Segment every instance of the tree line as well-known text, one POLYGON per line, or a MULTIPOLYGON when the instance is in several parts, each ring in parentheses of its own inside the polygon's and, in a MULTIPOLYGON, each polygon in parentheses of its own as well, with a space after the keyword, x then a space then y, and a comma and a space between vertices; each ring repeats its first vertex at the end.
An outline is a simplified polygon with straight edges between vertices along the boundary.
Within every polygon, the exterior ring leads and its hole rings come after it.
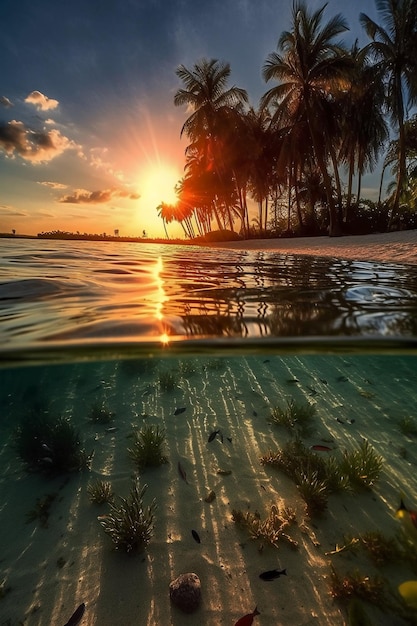
POLYGON ((181 64, 175 71, 182 84, 174 95, 174 104, 192 110, 180 132, 190 140, 185 150, 184 176, 176 186, 177 204, 162 203, 156 208, 165 225, 176 219, 188 237, 195 237, 216 229, 236 231, 246 236, 292 234, 327 234, 334 236, 362 229, 366 232, 398 228, 401 220, 410 227, 416 227, 417 171, 417 118, 406 114, 417 101, 417 0, 374 0, 381 23, 360 12, 359 21, 370 41, 360 49, 357 41, 349 48, 338 39, 349 28, 341 13, 325 21, 325 6, 311 11, 304 0, 297 0, 293 3, 290 28, 280 35, 276 51, 269 54, 262 68, 263 79, 271 86, 261 98, 258 108, 250 106, 247 91, 236 86, 229 86, 231 64, 214 59, 202 59, 190 69, 181 64), (385 154, 378 202, 361 201, 361 179, 385 154), (392 177, 385 200, 381 199, 383 176, 388 170, 392 177), (254 225, 250 223, 248 204, 250 198, 258 207, 254 225))

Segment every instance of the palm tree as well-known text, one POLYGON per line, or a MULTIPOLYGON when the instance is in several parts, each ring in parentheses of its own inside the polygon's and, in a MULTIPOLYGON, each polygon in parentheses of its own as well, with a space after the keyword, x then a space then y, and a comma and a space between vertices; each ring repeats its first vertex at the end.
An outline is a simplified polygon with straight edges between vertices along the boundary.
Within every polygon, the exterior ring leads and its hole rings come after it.
POLYGON ((360 21, 371 40, 366 49, 375 61, 375 67, 384 77, 385 81, 387 105, 392 121, 398 127, 398 165, 395 194, 394 195, 390 223, 398 210, 402 193, 406 180, 405 129, 404 131, 405 103, 413 104, 417 103, 417 0, 375 0, 377 9, 383 21, 385 28, 379 25, 365 14, 360 13, 360 21))
POLYGON ((344 207, 343 221, 347 223, 351 205, 353 176, 357 172, 358 184, 356 198, 356 203, 359 204, 362 176, 366 170, 372 170, 388 137, 388 128, 383 114, 384 88, 380 75, 372 65, 367 62, 366 54, 358 47, 357 40, 351 50, 351 57, 354 64, 352 84, 340 104, 340 116, 342 120, 342 139, 339 157, 346 163, 348 170, 348 181, 346 201, 344 207))
POLYGON ((176 73, 183 83, 185 87, 178 90, 174 97, 174 105, 179 106, 187 105, 193 111, 182 126, 181 136, 185 133, 194 145, 200 145, 204 152, 204 159, 207 164, 207 168, 214 170, 223 189, 219 190, 219 195, 224 200, 229 224, 233 229, 233 221, 230 204, 224 195, 230 176, 224 157, 228 135, 239 126, 239 114, 243 106, 248 100, 246 91, 235 86, 228 87, 228 82, 231 72, 229 63, 223 63, 215 59, 203 59, 198 63, 194 64, 192 71, 183 65, 179 66, 176 73))
POLYGON ((274 121, 283 126, 295 128, 300 124, 307 124, 314 155, 325 184, 329 216, 329 232, 330 236, 341 234, 340 225, 333 196, 332 181, 327 165, 330 154, 332 140, 337 132, 337 120, 335 112, 335 102, 349 83, 348 79, 351 65, 346 48, 335 42, 335 38, 348 29, 346 22, 340 14, 329 20, 326 24, 322 24, 325 5, 320 9, 310 13, 305 3, 301 0, 294 3, 292 13, 292 29, 282 33, 278 43, 278 52, 270 53, 263 68, 263 76, 266 81, 273 79, 278 80, 279 84, 268 91, 260 101, 263 106, 275 105, 274 121))

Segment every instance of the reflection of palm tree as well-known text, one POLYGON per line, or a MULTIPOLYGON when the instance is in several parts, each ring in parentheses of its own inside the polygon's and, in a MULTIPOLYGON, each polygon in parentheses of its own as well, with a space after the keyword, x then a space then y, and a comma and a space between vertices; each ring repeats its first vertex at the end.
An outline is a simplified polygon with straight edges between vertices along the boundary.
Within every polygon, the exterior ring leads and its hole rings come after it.
POLYGON ((278 43, 278 48, 282 53, 274 52, 269 55, 263 69, 263 75, 266 81, 276 79, 281 83, 270 89, 262 98, 263 107, 273 104, 277 107, 273 118, 284 126, 295 129, 300 123, 307 125, 316 160, 322 175, 326 191, 329 214, 329 235, 340 235, 340 226, 333 197, 332 184, 326 161, 330 155, 332 140, 338 134, 335 101, 347 84, 347 79, 351 64, 346 50, 338 44, 334 43, 335 38, 347 29, 346 21, 339 14, 322 26, 324 5, 320 10, 310 13, 303 1, 296 1, 293 7, 292 20, 292 30, 283 32, 278 43))
POLYGON ((386 78, 386 91, 387 103, 392 120, 398 127, 398 162, 397 181, 391 216, 391 220, 398 210, 402 191, 405 184, 406 172, 405 141, 404 121, 405 113, 404 94, 412 104, 417 101, 417 5, 416 0, 376 0, 377 9, 383 19, 386 29, 379 25, 365 14, 360 13, 360 21, 372 41, 368 44, 367 49, 376 61, 375 69, 380 72, 386 78))

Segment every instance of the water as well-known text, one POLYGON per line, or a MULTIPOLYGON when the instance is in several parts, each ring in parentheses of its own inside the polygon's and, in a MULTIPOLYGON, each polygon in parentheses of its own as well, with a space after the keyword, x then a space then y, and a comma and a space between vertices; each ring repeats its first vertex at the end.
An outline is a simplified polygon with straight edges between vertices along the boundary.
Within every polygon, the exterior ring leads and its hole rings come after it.
POLYGON ((0 516, 3 540, 0 561, 0 624, 63 625, 81 602, 87 603, 82 624, 106 626, 133 624, 232 624, 258 606, 254 624, 348 624, 349 600, 332 599, 332 570, 342 577, 355 571, 363 579, 384 575, 384 597, 391 588, 395 603, 380 610, 381 598, 364 606, 374 623, 390 626, 416 622, 400 603, 397 588, 404 581, 417 579, 415 548, 417 538, 401 540, 401 525, 394 515, 402 495, 408 507, 417 508, 416 436, 417 430, 416 339, 417 267, 411 266, 188 247, 98 243, 2 240, 0 268, 0 458, 0 516), (137 556, 115 551, 97 518, 109 513, 109 506, 92 504, 87 488, 97 480, 109 481, 117 498, 128 496, 138 469, 129 453, 136 433, 145 426, 159 427, 165 434, 164 454, 169 462, 139 471, 141 484, 146 484, 145 505, 156 499, 155 528, 148 548, 137 556), (383 464, 371 488, 328 494, 326 510, 309 518, 297 478, 260 462, 260 458, 283 449, 298 435, 309 453, 339 462, 366 441, 383 464), (232 519, 233 511, 265 519, 275 505, 280 520, 290 508, 296 518, 273 547, 263 538, 254 539, 232 519), (76 433, 77 451, 84 450, 87 468, 57 467, 58 443, 47 432, 33 438, 33 424, 62 424, 62 417, 76 433), (202 607, 187 617, 169 603, 169 582, 183 572, 197 572, 202 583, 202 607), (365 550, 376 530, 393 540, 401 554, 377 567, 365 550), (312 407, 311 428, 306 432, 297 421, 287 427, 270 422, 274 411, 286 412, 290 406, 312 407), (287 570, 287 576, 266 584, 258 574, 276 567, 287 570), (29 433, 31 457, 25 457, 19 433, 29 433), (353 540, 356 549, 333 553, 353 540), (186 473, 187 483, 179 475, 178 462, 186 473), (197 544, 190 531, 196 530, 202 542, 197 544), (96 415, 108 416, 109 421, 92 419, 96 415), (285 535, 299 546, 292 549, 285 535), (216 498, 204 501, 212 490, 216 498))

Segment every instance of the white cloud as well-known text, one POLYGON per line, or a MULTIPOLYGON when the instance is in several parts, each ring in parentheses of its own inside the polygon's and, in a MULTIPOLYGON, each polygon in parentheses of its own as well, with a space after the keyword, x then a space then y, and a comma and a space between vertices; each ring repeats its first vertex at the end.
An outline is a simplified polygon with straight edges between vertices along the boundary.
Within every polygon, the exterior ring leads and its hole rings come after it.
POLYGON ((30 93, 25 99, 25 102, 32 104, 38 109, 43 111, 55 109, 58 106, 59 102, 46 96, 39 91, 35 90, 30 93))

